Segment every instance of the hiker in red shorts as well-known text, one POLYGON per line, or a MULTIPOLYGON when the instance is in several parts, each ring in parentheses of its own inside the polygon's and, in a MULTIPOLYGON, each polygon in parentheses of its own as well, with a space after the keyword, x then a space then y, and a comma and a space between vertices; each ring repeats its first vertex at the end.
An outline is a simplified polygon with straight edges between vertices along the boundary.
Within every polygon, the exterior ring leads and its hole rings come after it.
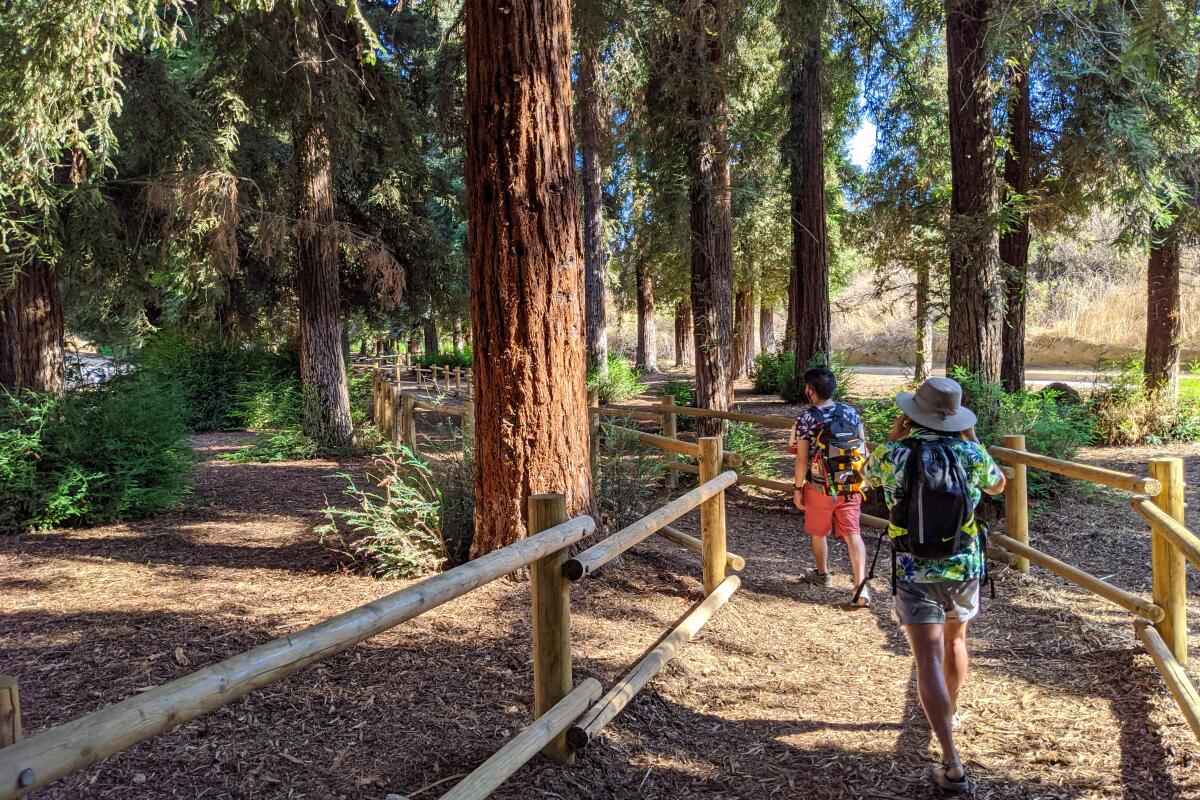
MULTIPOLYGON (((830 587, 832 582, 827 566, 827 537, 831 532, 847 543, 855 587, 863 584, 865 578, 866 554, 860 531, 861 493, 843 491, 842 477, 828 475, 827 460, 821 457, 823 431, 827 442, 831 431, 837 431, 849 442, 856 438, 858 448, 865 448, 865 437, 861 418, 853 406, 832 400, 837 384, 833 371, 819 366, 803 373, 804 391, 811 405, 798 418, 795 430, 796 449, 794 505, 804 512, 804 528, 810 537, 816 567, 804 573, 804 580, 817 586, 830 587)), ((858 607, 870 604, 869 590, 865 587, 855 602, 858 607)))

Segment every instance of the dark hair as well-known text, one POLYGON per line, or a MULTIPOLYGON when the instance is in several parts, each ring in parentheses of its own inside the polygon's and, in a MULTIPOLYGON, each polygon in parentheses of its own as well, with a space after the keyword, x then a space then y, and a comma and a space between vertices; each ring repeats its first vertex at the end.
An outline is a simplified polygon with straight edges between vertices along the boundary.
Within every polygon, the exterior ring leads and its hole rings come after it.
POLYGON ((832 371, 826 367, 814 367, 807 370, 803 375, 803 381, 806 386, 810 387, 820 400, 827 400, 833 397, 837 387, 836 377, 832 371))

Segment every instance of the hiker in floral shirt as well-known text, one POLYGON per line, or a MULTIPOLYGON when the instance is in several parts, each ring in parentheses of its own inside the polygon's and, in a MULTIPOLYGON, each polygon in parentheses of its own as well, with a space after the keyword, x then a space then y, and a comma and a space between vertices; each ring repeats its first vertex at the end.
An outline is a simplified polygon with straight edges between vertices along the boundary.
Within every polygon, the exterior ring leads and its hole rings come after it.
POLYGON ((1005 478, 974 432, 975 414, 961 405, 961 387, 952 379, 937 377, 926 380, 912 393, 902 392, 895 398, 901 412, 886 440, 873 451, 866 466, 866 480, 872 487, 881 489, 890 512, 888 531, 895 557, 895 608, 915 657, 919 699, 942 749, 942 764, 929 770, 927 780, 946 791, 963 793, 972 790, 953 738, 958 721, 957 700, 968 671, 966 636, 968 622, 977 614, 985 554, 981 548, 974 511, 984 493, 997 494, 1004 490, 1005 478), (955 488, 953 511, 938 507, 938 494, 944 487, 955 488), (918 536, 925 553, 948 552, 945 558, 916 557, 911 551, 918 536), (912 487, 905 487, 906 473, 921 480, 912 487), (920 459, 906 470, 909 457, 920 459), (954 531, 952 538, 945 538, 945 530, 954 531))

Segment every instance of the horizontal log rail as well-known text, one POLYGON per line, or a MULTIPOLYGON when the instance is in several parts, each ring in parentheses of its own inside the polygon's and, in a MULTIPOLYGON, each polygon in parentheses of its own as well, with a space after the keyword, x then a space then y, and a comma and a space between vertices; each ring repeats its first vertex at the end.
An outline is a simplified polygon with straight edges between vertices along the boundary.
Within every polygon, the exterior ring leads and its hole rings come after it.
POLYGON ((1145 599, 1138 595, 1115 586, 1075 567, 1003 534, 991 533, 988 539, 1010 553, 1027 559, 1031 562, 1140 616, 1157 622, 1163 619, 1164 611, 1161 607, 1145 599))
POLYGON ((487 760, 442 796, 441 800, 483 800, 556 737, 571 726, 602 693, 602 685, 594 678, 587 678, 543 715, 518 734, 487 760))
POLYGON ((465 409, 461 406, 452 406, 439 403, 434 400, 416 397, 414 404, 414 409, 422 409, 433 412, 453 416, 463 416, 465 409))
POLYGON ((737 478, 736 472, 726 471, 635 522, 568 560, 564 565, 564 575, 571 580, 578 581, 690 511, 698 507, 705 501, 716 496, 735 483, 737 478))
POLYGON ((337 653, 585 538, 595 530, 595 522, 583 515, 440 574, 333 617, 311 627, 267 643, 120 702, 45 731, 0 750, 0 800, 15 798, 219 707, 337 653))
POLYGON ((657 422, 661 421, 661 415, 653 413, 612 406, 600 406, 599 408, 593 407, 589 409, 590 415, 598 415, 646 421, 657 422))
POLYGON ((711 593, 688 613, 643 656, 628 673, 617 682, 567 733, 567 741, 577 749, 585 747, 595 736, 625 708, 632 699, 700 629, 740 586, 740 579, 736 576, 729 576, 711 593))
MULTIPOLYGON (((604 427, 632 437, 645 444, 664 450, 695 458, 700 458, 700 448, 698 444, 656 434, 652 434, 630 428, 606 423, 604 427)), ((735 453, 723 453, 723 465, 736 467, 742 464, 742 457, 735 453)))
POLYGON ((751 423, 777 429, 790 430, 795 426, 795 420, 787 417, 760 415, 734 411, 724 411, 676 405, 669 406, 661 404, 639 407, 642 410, 664 413, 673 413, 685 416, 712 418, 751 423))
POLYGON ((1174 545, 1195 568, 1200 569, 1200 539, 1182 523, 1160 508, 1149 498, 1142 496, 1134 496, 1130 501, 1131 506, 1149 523, 1153 526, 1174 545))
MULTIPOLYGON (((656 533, 664 538, 694 552, 703 554, 703 544, 701 539, 694 537, 679 530, 670 525, 665 525, 656 533)), ((727 551, 726 556, 726 565, 728 569, 737 572, 744 570, 745 566, 745 559, 739 555, 727 551)))
POLYGON ((1140 618, 1135 620, 1135 631, 1157 668, 1197 740, 1200 741, 1200 694, 1190 680, 1185 670, 1150 621, 1140 618))
POLYGON ((1062 460, 1026 451, 1016 450, 1003 447, 994 446, 987 449, 995 459, 1014 464, 1020 464, 1067 477, 1083 480, 1142 495, 1157 496, 1162 490, 1161 483, 1155 479, 1082 463, 1062 460))

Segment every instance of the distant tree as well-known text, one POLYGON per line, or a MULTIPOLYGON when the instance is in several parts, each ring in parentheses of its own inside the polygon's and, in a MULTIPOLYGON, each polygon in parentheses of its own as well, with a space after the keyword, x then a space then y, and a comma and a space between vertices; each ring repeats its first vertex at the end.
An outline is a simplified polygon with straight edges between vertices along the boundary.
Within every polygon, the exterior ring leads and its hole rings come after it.
POLYGON ((603 230, 601 106, 599 76, 602 66, 600 48, 605 24, 603 0, 577 0, 574 18, 577 34, 579 55, 575 93, 580 132, 581 174, 582 183, 587 355, 589 369, 606 376, 608 351, 604 272, 606 263, 603 230))
POLYGON ((1004 160, 1004 207, 1013 209, 999 240, 999 254, 1004 267, 1005 291, 1005 315, 1002 333, 1001 383, 1010 393, 1023 389, 1025 381, 1025 343, 1028 267, 1031 233, 1029 213, 1025 205, 1032 187, 1033 131, 1028 59, 1010 65, 1010 82, 1007 115, 1008 132, 1004 160))

